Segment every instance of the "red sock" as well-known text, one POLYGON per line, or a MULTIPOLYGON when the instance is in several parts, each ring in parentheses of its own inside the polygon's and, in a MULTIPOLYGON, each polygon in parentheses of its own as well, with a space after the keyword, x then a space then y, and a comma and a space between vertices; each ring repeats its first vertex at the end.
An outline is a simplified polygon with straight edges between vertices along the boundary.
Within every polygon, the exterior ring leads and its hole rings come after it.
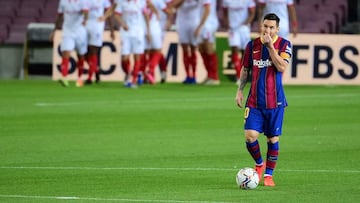
POLYGON ((79 58, 77 63, 78 73, 78 78, 82 78, 81 77, 84 71, 84 61, 85 63, 84 58, 79 58))
POLYGON ((218 73, 218 64, 217 57, 216 53, 211 53, 213 54, 208 54, 207 57, 209 67, 209 71, 211 76, 210 78, 215 80, 219 80, 218 73))
POLYGON ((97 68, 98 60, 97 55, 90 55, 88 59, 89 61, 89 69, 88 80, 91 80, 94 73, 96 72, 97 68))
POLYGON ((150 54, 149 67, 149 72, 154 78, 155 74, 155 69, 156 67, 159 63, 161 57, 161 53, 159 52, 155 52, 150 54))
POLYGON ((145 53, 141 55, 140 58, 141 63, 140 66, 139 71, 145 73, 146 67, 148 66, 149 60, 149 54, 145 53))
POLYGON ((134 66, 132 74, 133 78, 132 81, 134 85, 137 81, 138 72, 139 72, 141 64, 141 60, 136 61, 134 62, 134 66))
POLYGON ((233 63, 236 73, 236 78, 238 79, 240 78, 241 66, 241 61, 238 54, 236 53, 237 54, 232 54, 232 58, 231 56, 232 62, 233 63))
POLYGON ((130 72, 130 61, 128 60, 123 60, 121 63, 122 69, 127 76, 130 72))
POLYGON ((159 62, 160 71, 162 71, 166 72, 167 67, 165 66, 167 66, 165 58, 163 54, 161 52, 160 55, 161 53, 160 57, 159 62))
POLYGON ((191 60, 190 58, 191 62, 189 63, 191 63, 192 73, 192 77, 195 78, 196 78, 196 74, 197 58, 196 51, 195 51, 191 53, 191 60))
POLYGON ((187 53, 188 52, 183 51, 183 61, 186 74, 187 77, 190 77, 190 58, 187 53))
POLYGON ((208 66, 207 54, 203 52, 200 52, 203 62, 204 65, 208 75, 207 77, 210 78, 209 65, 208 66))
POLYGON ((61 66, 61 72, 63 77, 66 77, 68 74, 69 62, 69 58, 64 58, 63 56, 61 66))

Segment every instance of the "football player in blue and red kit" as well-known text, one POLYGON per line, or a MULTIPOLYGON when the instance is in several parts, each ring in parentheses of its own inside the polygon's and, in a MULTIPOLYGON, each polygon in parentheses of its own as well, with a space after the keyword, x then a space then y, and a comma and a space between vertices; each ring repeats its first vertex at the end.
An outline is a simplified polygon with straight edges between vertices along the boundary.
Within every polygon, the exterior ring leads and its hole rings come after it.
POLYGON ((239 107, 243 107, 244 96, 243 91, 247 81, 249 73, 251 72, 251 84, 245 107, 244 117, 245 121, 244 127, 245 131, 246 146, 250 154, 256 163, 255 168, 261 180, 263 172, 265 169, 264 180, 264 186, 275 186, 273 179, 273 173, 278 159, 279 149, 279 138, 282 133, 282 127, 285 107, 287 106, 287 103, 282 82, 282 74, 287 68, 291 59, 292 53, 292 45, 288 40, 278 36, 280 19, 275 13, 269 13, 263 17, 260 37, 249 42, 246 47, 243 59, 243 64, 240 77, 240 83, 236 95, 236 102, 239 107), (266 161, 263 161, 258 140, 259 133, 263 133, 267 138, 267 148, 266 161))

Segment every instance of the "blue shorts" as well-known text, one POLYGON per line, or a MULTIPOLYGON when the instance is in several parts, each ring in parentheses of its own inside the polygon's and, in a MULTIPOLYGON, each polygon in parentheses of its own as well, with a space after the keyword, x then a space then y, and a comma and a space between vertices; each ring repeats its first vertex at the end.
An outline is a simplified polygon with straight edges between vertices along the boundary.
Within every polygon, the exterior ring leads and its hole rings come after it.
POLYGON ((248 107, 246 107, 244 114, 244 120, 245 124, 244 126, 245 130, 255 130, 259 132, 260 133, 265 133, 263 134, 270 137, 273 136, 280 136, 282 133, 282 126, 284 114, 284 108, 264 109, 260 109, 248 107))

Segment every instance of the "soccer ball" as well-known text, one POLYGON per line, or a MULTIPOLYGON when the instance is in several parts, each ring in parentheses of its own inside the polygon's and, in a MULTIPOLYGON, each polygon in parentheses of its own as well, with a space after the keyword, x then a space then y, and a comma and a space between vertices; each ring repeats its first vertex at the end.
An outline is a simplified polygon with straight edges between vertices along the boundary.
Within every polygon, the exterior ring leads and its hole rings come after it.
POLYGON ((258 186, 259 182, 259 176, 257 172, 252 168, 247 167, 245 168, 240 169, 236 176, 236 182, 240 189, 254 189, 258 186))

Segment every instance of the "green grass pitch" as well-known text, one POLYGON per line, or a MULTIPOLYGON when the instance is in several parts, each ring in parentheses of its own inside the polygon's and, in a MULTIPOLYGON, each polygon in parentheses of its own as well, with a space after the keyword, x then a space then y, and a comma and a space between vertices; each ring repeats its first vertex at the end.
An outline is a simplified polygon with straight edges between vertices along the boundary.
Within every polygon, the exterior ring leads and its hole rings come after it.
MULTIPOLYGON (((178 84, 158 84, 154 86, 145 85, 135 90, 123 88, 121 83, 108 82, 76 89, 73 83, 66 89, 56 82, 47 80, 0 80, 0 202, 162 202, 166 203, 267 202, 358 202, 360 194, 360 86, 285 86, 289 106, 286 110, 282 137, 280 141, 280 156, 274 176, 276 187, 272 188, 265 187, 261 184, 254 190, 240 190, 235 184, 235 175, 241 167, 253 167, 253 162, 246 151, 243 134, 243 109, 239 109, 235 104, 235 92, 237 87, 232 83, 223 82, 220 86, 212 87, 199 85, 193 86, 178 84)), ((265 138, 260 136, 262 155, 266 153, 265 138)))

